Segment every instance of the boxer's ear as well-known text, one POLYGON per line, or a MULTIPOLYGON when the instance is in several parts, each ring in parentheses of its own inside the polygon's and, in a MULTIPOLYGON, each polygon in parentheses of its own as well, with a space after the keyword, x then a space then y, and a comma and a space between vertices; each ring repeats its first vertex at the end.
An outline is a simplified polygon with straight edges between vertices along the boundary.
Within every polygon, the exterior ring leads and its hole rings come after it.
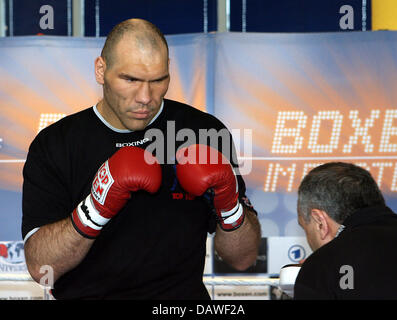
POLYGON ((106 67, 106 63, 104 59, 100 56, 96 58, 95 63, 95 75, 97 83, 103 85, 104 83, 106 67))
POLYGON ((318 235, 323 242, 327 237, 331 236, 330 235, 330 230, 329 219, 330 219, 327 213, 321 210, 317 209, 312 209, 311 212, 311 217, 313 220, 315 224, 314 230, 318 235))

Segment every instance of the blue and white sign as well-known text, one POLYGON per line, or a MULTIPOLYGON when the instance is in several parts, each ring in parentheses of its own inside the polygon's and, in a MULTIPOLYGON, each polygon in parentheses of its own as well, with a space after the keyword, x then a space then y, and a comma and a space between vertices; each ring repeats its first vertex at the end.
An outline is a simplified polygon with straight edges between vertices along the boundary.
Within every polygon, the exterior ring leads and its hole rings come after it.
POLYGON ((290 247, 288 251, 288 256, 291 261, 291 262, 298 263, 303 259, 307 258, 306 257, 306 252, 303 246, 299 245, 294 245, 290 247))
POLYGON ((299 261, 308 257, 312 252, 307 242, 306 237, 267 237, 268 253, 268 274, 279 274, 281 268, 286 265, 291 264, 299 263, 299 261))
POLYGON ((27 269, 25 261, 24 250, 24 246, 23 241, 7 241, 5 242, 0 242, 0 273, 27 273, 27 269))

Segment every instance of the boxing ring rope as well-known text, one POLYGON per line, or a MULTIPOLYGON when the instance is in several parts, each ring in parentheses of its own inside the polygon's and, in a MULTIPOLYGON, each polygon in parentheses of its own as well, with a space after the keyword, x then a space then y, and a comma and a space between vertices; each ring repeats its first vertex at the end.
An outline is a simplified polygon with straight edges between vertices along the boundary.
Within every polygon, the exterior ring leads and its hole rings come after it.
MULTIPOLYGON (((206 276, 202 278, 205 285, 245 285, 254 286, 263 285, 278 286, 279 282, 278 278, 252 277, 234 277, 206 276)), ((19 274, 15 273, 0 273, 0 281, 34 281, 28 273, 23 273, 19 274)))
POLYGON ((203 277, 204 285, 226 285, 249 286, 262 286, 264 285, 275 286, 277 287, 279 283, 279 279, 277 278, 253 277, 221 277, 218 276, 214 277, 203 277))
MULTIPOLYGON (((54 300, 54 299, 50 293, 50 288, 42 286, 33 280, 29 273, 0 273, 0 296, 2 296, 1 292, 3 289, 3 295, 7 293, 7 290, 11 290, 9 294, 14 296, 18 289, 25 298, 28 296, 32 299, 54 300)), ((203 279, 204 284, 208 287, 216 288, 228 290, 234 290, 233 287, 244 287, 244 286, 252 288, 256 287, 274 287, 279 288, 279 278, 270 278, 265 276, 204 276, 203 279)), ((264 289, 259 289, 260 293, 264 289)), ((254 289, 254 290, 258 291, 258 288, 254 289)), ((244 290, 251 290, 247 288, 244 290)))

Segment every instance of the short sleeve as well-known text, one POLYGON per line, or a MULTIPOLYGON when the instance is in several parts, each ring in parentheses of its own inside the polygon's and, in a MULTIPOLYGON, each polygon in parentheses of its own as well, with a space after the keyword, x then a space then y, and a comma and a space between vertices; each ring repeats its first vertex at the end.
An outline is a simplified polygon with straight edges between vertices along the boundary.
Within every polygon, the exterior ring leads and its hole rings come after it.
POLYGON ((71 213, 70 202, 67 198, 67 194, 64 177, 62 177, 48 148, 44 147, 39 135, 31 144, 23 170, 22 210, 22 236, 24 240, 29 232, 44 225, 66 218, 71 213))

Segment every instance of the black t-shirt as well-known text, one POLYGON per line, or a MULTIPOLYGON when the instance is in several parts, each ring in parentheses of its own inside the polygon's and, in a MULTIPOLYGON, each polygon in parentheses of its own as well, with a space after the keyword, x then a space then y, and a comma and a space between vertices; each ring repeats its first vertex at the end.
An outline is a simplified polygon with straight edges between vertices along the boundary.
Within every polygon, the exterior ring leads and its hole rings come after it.
MULTIPOLYGON (((59 278, 54 285, 53 294, 56 299, 101 299, 118 298, 141 299, 210 299, 202 280, 206 249, 207 232, 215 232, 216 222, 207 203, 201 198, 189 199, 178 184, 172 160, 178 147, 187 140, 191 131, 197 139, 206 132, 198 129, 225 129, 224 125, 213 116, 181 103, 165 99, 162 112, 145 130, 132 132, 119 132, 108 125, 93 107, 66 117, 42 130, 31 144, 24 168, 22 238, 36 228, 68 217, 77 205, 89 194, 93 178, 101 164, 121 147, 131 145, 146 148, 150 145, 160 161, 168 160, 167 164, 162 164, 162 184, 159 191, 154 195, 141 191, 134 193, 125 207, 105 226, 82 262, 72 270, 59 278), (160 129, 151 131, 153 139, 145 139, 145 133, 150 129, 160 129), (162 144, 170 149, 153 148, 162 144), (164 141, 156 132, 164 133, 164 141)), ((238 175, 240 198, 245 196, 244 180, 238 175)))
POLYGON ((311 254, 305 261, 297 277, 294 289, 294 298, 298 300, 305 299, 313 300, 318 299, 326 300, 330 299, 347 300, 357 299, 361 300, 374 299, 397 299, 397 279, 396 275, 397 255, 396 245, 397 241, 397 216, 389 208, 381 206, 362 209, 356 212, 343 223, 345 228, 338 237, 334 239, 311 254))

